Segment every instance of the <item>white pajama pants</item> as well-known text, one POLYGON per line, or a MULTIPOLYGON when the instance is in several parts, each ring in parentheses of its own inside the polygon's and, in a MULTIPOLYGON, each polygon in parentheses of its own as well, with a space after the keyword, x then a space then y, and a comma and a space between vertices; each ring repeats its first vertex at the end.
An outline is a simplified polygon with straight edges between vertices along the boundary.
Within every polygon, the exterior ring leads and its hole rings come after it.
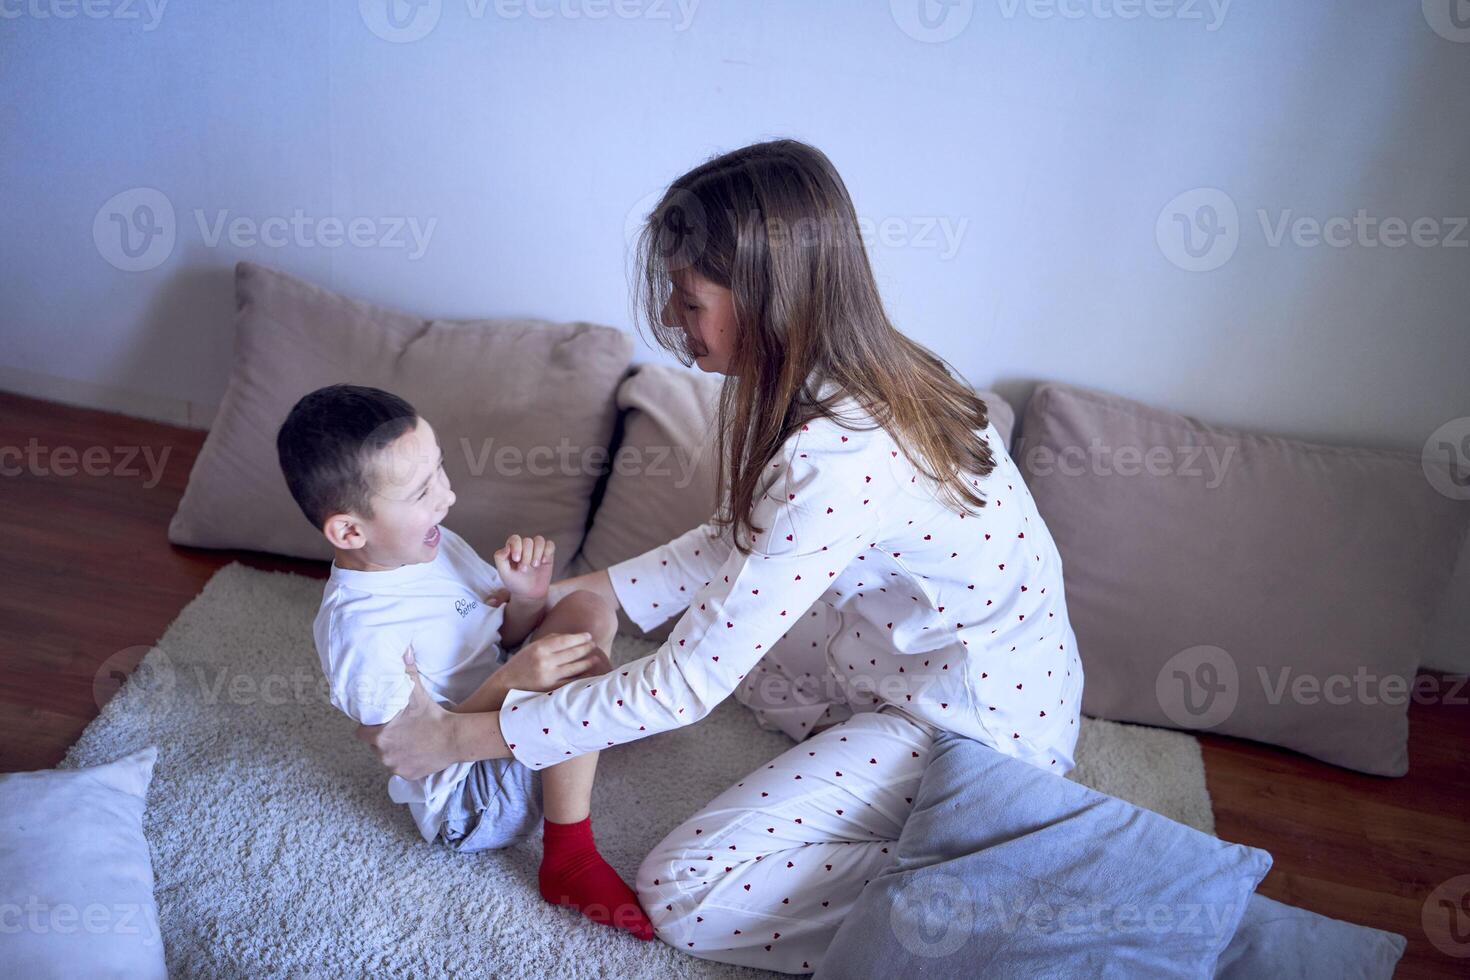
POLYGON ((637 892, 661 939, 680 950, 706 959, 791 973, 815 971, 834 934, 866 883, 896 859, 895 844, 908 815, 937 730, 887 705, 878 711, 864 711, 805 740, 745 777, 676 828, 645 859, 637 875, 637 892))

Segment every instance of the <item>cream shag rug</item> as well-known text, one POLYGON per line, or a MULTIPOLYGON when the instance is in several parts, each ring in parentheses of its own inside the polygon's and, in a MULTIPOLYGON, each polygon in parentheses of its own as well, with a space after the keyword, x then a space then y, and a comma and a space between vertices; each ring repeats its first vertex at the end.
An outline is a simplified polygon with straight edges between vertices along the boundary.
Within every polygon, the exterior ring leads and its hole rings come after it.
MULTIPOLYGON (((309 628, 322 592, 320 581, 233 564, 219 571, 182 613, 68 754, 65 767, 99 764, 153 743, 161 749, 147 807, 146 831, 152 848, 168 967, 175 977, 433 976, 686 977, 754 975, 758 972, 695 959, 656 942, 643 943, 541 901, 535 888, 540 835, 505 850, 460 856, 422 841, 407 812, 386 798, 386 774, 353 735, 354 724, 325 701, 309 628)), ((603 752, 594 802, 594 828, 602 853, 630 883, 644 854, 670 829, 735 781, 793 744, 782 734, 761 730, 744 707, 730 698, 702 723, 603 752)), ((1213 818, 1197 741, 1179 733, 1087 720, 1083 726, 1075 778, 1213 834, 1213 818)), ((613 659, 620 663, 651 653, 650 642, 620 637, 613 659)))

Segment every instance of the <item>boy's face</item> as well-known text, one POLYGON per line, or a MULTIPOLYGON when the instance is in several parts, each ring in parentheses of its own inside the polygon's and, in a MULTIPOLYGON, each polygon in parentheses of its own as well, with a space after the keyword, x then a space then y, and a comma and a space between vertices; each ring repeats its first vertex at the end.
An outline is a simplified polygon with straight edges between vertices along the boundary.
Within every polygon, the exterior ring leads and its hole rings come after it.
POLYGON ((456 499, 442 465, 443 456, 430 424, 418 418, 415 428, 405 433, 369 461, 366 475, 371 488, 371 518, 356 514, 332 515, 324 530, 329 541, 338 549, 337 563, 344 567, 368 571, 393 569, 403 565, 431 561, 437 553, 440 537, 439 524, 456 499))

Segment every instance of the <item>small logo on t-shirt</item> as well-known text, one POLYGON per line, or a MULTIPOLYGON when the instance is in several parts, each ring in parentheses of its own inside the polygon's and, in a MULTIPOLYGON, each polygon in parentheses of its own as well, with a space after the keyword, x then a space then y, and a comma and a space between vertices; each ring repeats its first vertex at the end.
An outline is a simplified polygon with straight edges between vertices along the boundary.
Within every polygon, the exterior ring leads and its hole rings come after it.
POLYGON ((467 617, 471 611, 479 605, 478 601, 461 598, 455 601, 455 607, 456 610, 462 618, 467 617))

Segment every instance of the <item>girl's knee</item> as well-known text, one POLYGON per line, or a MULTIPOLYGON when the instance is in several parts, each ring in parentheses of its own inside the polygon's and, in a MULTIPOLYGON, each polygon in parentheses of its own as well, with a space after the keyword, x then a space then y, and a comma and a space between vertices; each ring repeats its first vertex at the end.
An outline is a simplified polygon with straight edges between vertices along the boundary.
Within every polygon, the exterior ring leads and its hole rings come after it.
MULTIPOLYGON (((643 899, 665 893, 677 875, 677 869, 683 866, 686 859, 682 848, 671 847, 667 838, 646 855, 641 863, 635 878, 635 889, 643 899)), ((668 899, 664 899, 658 904, 662 905, 668 899)))
POLYGON ((724 875, 724 867, 708 860, 710 851, 695 840, 671 834, 653 848, 640 864, 634 883, 640 902, 662 938, 671 943, 693 929, 704 898, 724 875))
POLYGON ((678 940, 678 927, 684 919, 682 912, 672 901, 676 892, 671 885, 676 873, 677 863, 656 849, 641 862, 635 881, 635 889, 641 906, 650 919, 659 938, 670 945, 676 945, 678 940))

